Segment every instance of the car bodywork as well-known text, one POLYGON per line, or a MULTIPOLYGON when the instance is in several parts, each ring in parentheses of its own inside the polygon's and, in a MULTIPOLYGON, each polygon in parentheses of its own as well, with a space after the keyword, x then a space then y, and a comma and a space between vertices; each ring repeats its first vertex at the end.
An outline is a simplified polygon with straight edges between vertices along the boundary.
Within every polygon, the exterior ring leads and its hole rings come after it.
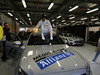
POLYGON ((59 35, 64 41, 66 43, 69 45, 83 45, 84 43, 84 39, 80 37, 74 36, 70 33, 63 33, 59 35))
MULTIPOLYGON (((33 46, 33 44, 29 44, 29 42, 26 49, 22 55, 21 59, 20 60, 17 65, 15 73, 15 75, 92 75, 92 73, 90 69, 90 67, 86 59, 80 55, 80 54, 73 50, 74 49, 69 48, 69 46, 63 43, 62 44, 58 43, 60 44, 52 44, 52 42, 47 43, 49 44, 46 43, 42 45, 43 44, 39 44, 35 43, 33 46)), ((60 36, 55 36, 58 37, 60 36)))

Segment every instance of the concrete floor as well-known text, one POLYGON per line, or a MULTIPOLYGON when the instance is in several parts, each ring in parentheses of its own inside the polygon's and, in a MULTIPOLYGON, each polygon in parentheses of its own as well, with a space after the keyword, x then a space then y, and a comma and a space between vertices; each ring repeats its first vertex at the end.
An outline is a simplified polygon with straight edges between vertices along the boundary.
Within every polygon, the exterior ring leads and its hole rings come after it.
MULTIPOLYGON (((16 64, 18 59, 14 57, 11 59, 7 60, 7 62, 4 62, 0 61, 0 75, 14 75, 15 69, 16 64)), ((93 50, 95 50, 95 46, 89 45, 90 44, 86 44, 83 46, 69 46, 78 52, 82 55, 90 62, 93 58, 94 57, 96 52, 93 50)), ((97 62, 94 64, 90 64, 93 74, 94 75, 100 75, 100 57, 99 55, 97 62)))
POLYGON ((98 58, 96 63, 95 64, 91 64, 91 61, 94 57, 96 53, 95 50, 95 46, 89 45, 90 44, 86 44, 83 46, 70 46, 70 47, 78 52, 88 60, 90 64, 91 70, 92 68, 93 75, 100 75, 100 55, 98 58))

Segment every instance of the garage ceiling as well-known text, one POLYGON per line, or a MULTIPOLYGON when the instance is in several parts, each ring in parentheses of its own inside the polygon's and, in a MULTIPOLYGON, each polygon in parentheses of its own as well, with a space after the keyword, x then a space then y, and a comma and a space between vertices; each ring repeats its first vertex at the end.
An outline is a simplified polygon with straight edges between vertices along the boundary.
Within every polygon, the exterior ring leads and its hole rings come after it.
POLYGON ((10 17, 14 20, 18 21, 21 25, 28 25, 35 26, 41 18, 41 16, 44 12, 47 16, 47 20, 48 18, 51 22, 51 23, 55 25, 56 24, 60 27, 65 26, 76 25, 80 25, 89 23, 93 24, 96 23, 100 23, 99 16, 100 18, 100 1, 98 0, 25 0, 26 6, 26 7, 25 9, 22 3, 22 0, 0 0, 0 12, 8 16, 9 17, 10 17), (94 10, 96 11, 90 13, 86 13, 86 12, 94 9, 97 8, 97 10, 94 10), (53 7, 49 10, 48 9, 48 8, 51 3, 54 3, 53 7), (76 9, 72 10, 74 11, 68 11, 71 9, 75 7, 76 5, 76 9), (8 12, 12 14, 14 16, 10 16, 8 13, 8 12), (58 16, 62 16, 58 18, 57 18, 58 16), (29 14, 30 16, 26 15, 29 14), (92 20, 93 19, 95 20, 92 20))

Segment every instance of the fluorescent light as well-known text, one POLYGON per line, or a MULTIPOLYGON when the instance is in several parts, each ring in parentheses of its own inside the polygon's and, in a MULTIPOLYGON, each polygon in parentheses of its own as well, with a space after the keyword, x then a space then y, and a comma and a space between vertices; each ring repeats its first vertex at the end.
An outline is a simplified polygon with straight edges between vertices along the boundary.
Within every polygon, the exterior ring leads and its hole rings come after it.
POLYGON ((90 7, 94 7, 98 5, 97 4, 94 4, 90 5, 90 7))
POLYGON ((71 9, 68 11, 70 12, 78 8, 80 6, 76 6, 71 9))
POLYGON ((89 13, 99 10, 99 8, 95 8, 95 9, 88 11, 85 13, 89 13))
POLYGON ((51 3, 49 7, 48 6, 48 10, 50 10, 54 4, 55 3, 51 3))
POLYGON ((7 13, 11 16, 14 16, 9 12, 7 13))
POLYGON ((99 19, 97 18, 93 19, 91 19, 91 21, 95 21, 99 19))
POLYGON ((67 23, 62 23, 65 24, 67 23))
POLYGON ((71 23, 75 22, 76 21, 71 21, 71 23))
POLYGON ((27 12, 27 16, 30 17, 30 16, 27 12))
POLYGON ((22 23, 22 21, 19 22, 22 23))
POLYGON ((74 19, 76 17, 72 16, 74 17, 70 17, 69 19, 74 19))
POLYGON ((86 20, 87 18, 86 16, 85 18, 81 18, 81 20, 86 20))
POLYGON ((62 17, 61 16, 61 15, 57 17, 58 18, 62 17))
POLYGON ((31 21, 30 17, 29 20, 31 21))
POLYGON ((18 18, 14 18, 17 20, 18 20, 18 18))
POLYGON ((95 24, 100 24, 100 22, 96 22, 95 24))
POLYGON ((32 24, 31 20, 30 23, 32 24))
POLYGON ((60 21, 63 22, 65 22, 65 20, 60 21))
POLYGON ((25 0, 22 0, 22 2, 25 9, 27 7, 26 4, 25 0))
POLYGON ((52 23, 54 20, 53 18, 52 23))

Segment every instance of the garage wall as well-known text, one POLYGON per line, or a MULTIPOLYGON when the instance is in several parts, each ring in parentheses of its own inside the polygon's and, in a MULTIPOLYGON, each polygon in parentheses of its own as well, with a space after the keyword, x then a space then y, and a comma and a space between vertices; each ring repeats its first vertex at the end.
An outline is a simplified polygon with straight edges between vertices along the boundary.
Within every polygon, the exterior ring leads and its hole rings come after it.
MULTIPOLYGON (((96 31, 98 31, 100 27, 100 26, 91 26, 93 27, 89 27, 89 34, 88 43, 90 43, 94 45, 96 45, 96 31)), ((86 29, 87 29, 87 28, 86 27, 86 29)), ((86 33, 86 35, 87 35, 87 34, 86 33)), ((87 37, 86 36, 86 38, 87 38, 87 37)))
POLYGON ((95 26, 97 27, 89 27, 89 31, 94 31, 95 32, 99 30, 100 26, 95 26))
POLYGON ((11 33, 12 32, 14 32, 18 33, 19 31, 18 32, 19 28, 19 23, 15 21, 1 13, 0 14, 0 21, 2 24, 3 27, 4 23, 8 23, 10 28, 11 33), (15 28, 15 26, 16 26, 16 27, 15 28), (16 31, 16 29, 17 29, 17 30, 16 31))

